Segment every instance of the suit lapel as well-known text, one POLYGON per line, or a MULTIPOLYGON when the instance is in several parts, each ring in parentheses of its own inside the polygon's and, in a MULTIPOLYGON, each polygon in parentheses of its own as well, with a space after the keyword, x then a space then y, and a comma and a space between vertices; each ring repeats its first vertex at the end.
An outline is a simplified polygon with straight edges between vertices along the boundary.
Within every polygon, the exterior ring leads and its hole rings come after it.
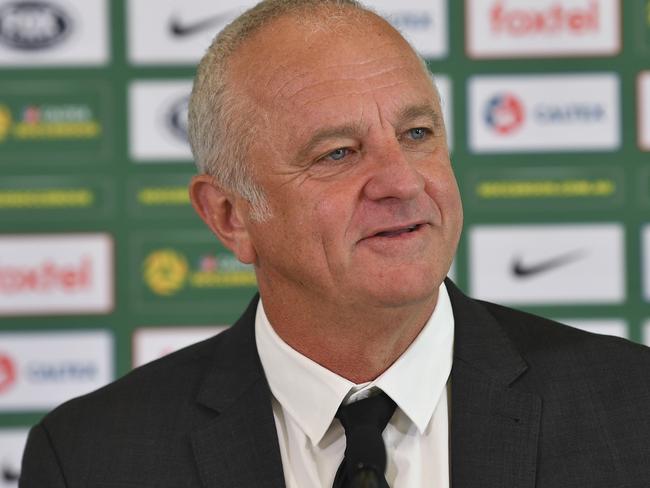
MULTIPOLYGON (((518 390, 513 384, 528 367, 496 321, 481 304, 466 297, 448 280, 446 284, 451 300, 456 324, 451 389, 451 428, 450 432, 451 486, 455 488, 474 488, 478 486, 534 488, 535 480, 538 435, 541 413, 541 399, 533 393, 518 390)), ((285 487, 278 441, 271 405, 271 394, 258 357, 254 337, 254 322, 257 300, 253 300, 240 320, 229 330, 223 333, 217 344, 213 366, 207 374, 197 397, 198 404, 215 412, 215 417, 192 433, 192 446, 204 488, 256 488, 260 486, 279 488, 285 487)))
POLYGON ((215 350, 215 362, 205 378, 197 398, 199 404, 218 413, 211 421, 195 430, 192 435, 192 445, 200 475, 205 488, 257 488, 261 486, 272 488, 281 488, 285 486, 278 440, 271 405, 271 394, 258 357, 254 336, 254 322, 257 299, 254 299, 244 314, 232 328, 222 334, 215 350))
POLYGON ((455 329, 454 360, 451 377, 451 423, 450 446, 452 488, 474 488, 478 486, 488 486, 492 488, 533 488, 535 484, 537 450, 541 411, 541 398, 533 393, 518 390, 513 384, 527 369, 526 364, 496 321, 480 303, 465 297, 450 281, 446 282, 454 311, 455 329))

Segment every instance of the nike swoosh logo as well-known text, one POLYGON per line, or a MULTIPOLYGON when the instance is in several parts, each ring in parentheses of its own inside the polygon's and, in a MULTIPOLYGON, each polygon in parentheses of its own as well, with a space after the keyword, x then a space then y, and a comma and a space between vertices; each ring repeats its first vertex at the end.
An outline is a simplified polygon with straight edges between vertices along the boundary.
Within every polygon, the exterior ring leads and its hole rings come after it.
POLYGON ((13 470, 9 467, 4 466, 2 472, 2 476, 4 481, 9 482, 14 482, 19 480, 19 474, 18 472, 13 470))
POLYGON ((185 37, 190 36, 209 28, 217 24, 224 23, 229 20, 235 12, 232 10, 204 19, 191 23, 184 23, 175 16, 170 20, 169 29, 172 34, 177 37, 185 37))
POLYGON ((512 269, 512 273, 519 278, 528 278, 563 266, 580 259, 585 255, 585 251, 581 250, 576 250, 533 264, 524 264, 521 258, 517 257, 513 262, 512 269))

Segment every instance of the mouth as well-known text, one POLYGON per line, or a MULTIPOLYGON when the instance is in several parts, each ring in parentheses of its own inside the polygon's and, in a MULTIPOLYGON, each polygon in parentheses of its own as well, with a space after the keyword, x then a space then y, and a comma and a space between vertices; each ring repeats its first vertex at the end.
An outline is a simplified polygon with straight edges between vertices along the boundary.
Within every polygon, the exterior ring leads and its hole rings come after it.
POLYGON ((412 233, 418 231, 425 224, 420 223, 396 228, 387 229, 373 234, 370 237, 395 238, 403 235, 412 233))

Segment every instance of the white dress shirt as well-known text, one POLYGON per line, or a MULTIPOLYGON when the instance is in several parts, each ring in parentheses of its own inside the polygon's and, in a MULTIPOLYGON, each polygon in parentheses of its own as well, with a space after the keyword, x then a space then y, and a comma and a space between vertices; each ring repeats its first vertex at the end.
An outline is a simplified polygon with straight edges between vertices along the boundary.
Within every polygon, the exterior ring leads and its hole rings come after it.
POLYGON ((341 403, 350 403, 369 396, 376 389, 382 390, 396 402, 397 409, 383 433, 388 459, 386 478, 391 488, 449 488, 448 382, 451 370, 453 350, 454 318, 444 282, 440 287, 436 308, 424 328, 403 354, 382 374, 372 382, 357 385, 321 366, 290 347, 276 333, 267 319, 261 299, 257 307, 255 327, 257 349, 273 396, 272 404, 287 488, 331 488, 336 471, 343 458, 345 447, 345 433, 335 414, 341 403))

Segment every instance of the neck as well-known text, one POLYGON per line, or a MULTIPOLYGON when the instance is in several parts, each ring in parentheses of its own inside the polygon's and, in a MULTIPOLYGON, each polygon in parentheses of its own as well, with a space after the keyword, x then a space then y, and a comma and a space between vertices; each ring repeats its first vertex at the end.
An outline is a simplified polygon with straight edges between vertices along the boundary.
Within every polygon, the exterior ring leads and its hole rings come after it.
POLYGON ((368 307, 356 306, 346 310, 339 306, 331 306, 326 303, 306 303, 299 300, 284 300, 277 296, 264 294, 261 289, 266 314, 274 330, 290 347, 324 367, 356 384, 374 380, 394 363, 410 345, 426 324, 437 303, 437 292, 427 300, 399 307, 368 307))

